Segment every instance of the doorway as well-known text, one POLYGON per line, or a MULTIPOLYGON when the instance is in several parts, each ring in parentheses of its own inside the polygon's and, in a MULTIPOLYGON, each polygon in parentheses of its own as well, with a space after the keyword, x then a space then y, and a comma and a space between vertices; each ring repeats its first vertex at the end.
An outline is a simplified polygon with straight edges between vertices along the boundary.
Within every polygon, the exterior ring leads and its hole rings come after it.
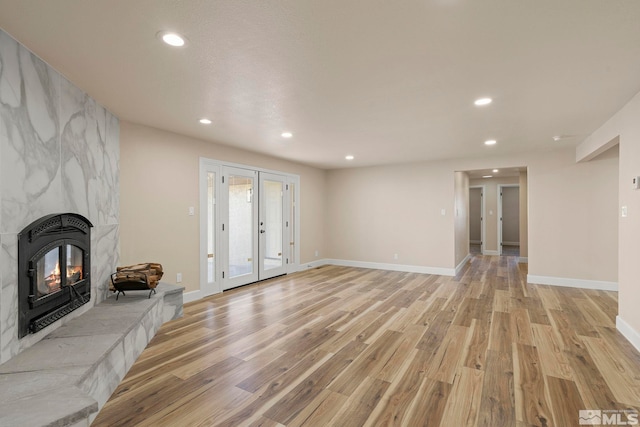
POLYGON ((200 166, 201 291, 207 295, 296 271, 299 232, 296 226, 299 222, 296 206, 299 176, 252 168, 246 166, 220 163, 210 159, 201 159, 200 166))
POLYGON ((484 254, 484 223, 483 219, 484 211, 484 202, 483 200, 484 186, 473 186, 469 188, 469 241, 470 247, 468 252, 472 255, 484 254))
POLYGON ((499 194, 498 215, 499 219, 498 236, 499 245, 498 248, 500 255, 511 256, 520 256, 520 192, 519 185, 507 185, 503 184, 498 186, 499 194))

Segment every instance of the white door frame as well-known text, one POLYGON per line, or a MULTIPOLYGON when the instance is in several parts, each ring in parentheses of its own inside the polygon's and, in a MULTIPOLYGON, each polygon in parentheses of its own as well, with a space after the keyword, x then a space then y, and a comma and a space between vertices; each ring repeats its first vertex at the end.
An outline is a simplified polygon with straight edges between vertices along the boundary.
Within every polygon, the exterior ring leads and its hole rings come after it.
POLYGON ((511 188, 515 187, 519 188, 521 186, 518 184, 498 184, 498 228, 497 232, 498 242, 498 254, 502 256, 503 250, 502 238, 503 216, 503 207, 502 188, 512 187, 511 188))
POLYGON ((481 222, 481 252, 484 256, 485 252, 485 245, 486 241, 485 236, 486 232, 485 227, 485 203, 484 199, 485 189, 485 185, 474 185, 469 187, 469 189, 473 189, 478 188, 481 190, 481 199, 480 197, 481 204, 480 208, 481 222))
MULTIPOLYGON (((290 205, 287 204, 286 218, 290 225, 294 225, 293 232, 293 241, 290 245, 288 236, 283 251, 287 254, 286 273, 292 273, 299 270, 300 254, 300 207, 299 203, 300 197, 300 176, 279 171, 201 157, 199 157, 199 180, 200 248, 199 252, 200 258, 200 298, 223 291, 223 260, 226 256, 218 256, 223 254, 222 238, 219 234, 215 240, 215 276, 213 282, 208 282, 208 273, 207 268, 208 252, 207 248, 208 242, 208 226, 207 213, 208 187, 207 176, 208 172, 216 173, 215 196, 218 200, 223 190, 221 180, 223 167, 237 168, 279 175, 286 177, 286 184, 288 189, 293 189, 286 196, 287 203, 295 203, 294 209, 295 217, 290 219, 290 205)), ((215 229, 220 231, 222 226, 221 215, 221 206, 216 199, 215 208, 215 229)))

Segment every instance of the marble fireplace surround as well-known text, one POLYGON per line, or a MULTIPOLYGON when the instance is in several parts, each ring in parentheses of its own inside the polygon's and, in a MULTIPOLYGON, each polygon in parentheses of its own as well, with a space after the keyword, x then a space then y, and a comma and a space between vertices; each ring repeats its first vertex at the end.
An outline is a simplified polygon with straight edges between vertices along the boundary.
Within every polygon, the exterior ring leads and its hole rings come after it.
POLYGON ((0 364, 9 361, 75 317, 79 316, 107 298, 109 277, 119 263, 119 124, 118 118, 0 28, 0 364), (35 220, 46 215, 64 212, 77 213, 87 218, 93 225, 91 233, 91 259, 92 297, 90 302, 35 334, 30 334, 20 339, 18 333, 18 233, 35 220))
POLYGON ((0 365, 0 426, 61 426, 88 427, 148 343, 163 323, 182 316, 183 287, 160 282, 153 297, 147 298, 148 293, 129 291, 117 301, 113 295, 81 316, 71 320, 39 342, 4 364, 0 365))
POLYGON ((119 119, 7 33, 0 30, 0 426, 88 426, 138 356, 163 322, 182 314, 182 287, 161 283, 156 289, 158 293, 147 300, 147 292, 129 292, 116 303, 108 288, 110 275, 119 263, 119 119), (91 232, 91 302, 36 333, 18 339, 18 233, 37 218, 62 212, 77 213, 87 218, 94 226, 91 232))

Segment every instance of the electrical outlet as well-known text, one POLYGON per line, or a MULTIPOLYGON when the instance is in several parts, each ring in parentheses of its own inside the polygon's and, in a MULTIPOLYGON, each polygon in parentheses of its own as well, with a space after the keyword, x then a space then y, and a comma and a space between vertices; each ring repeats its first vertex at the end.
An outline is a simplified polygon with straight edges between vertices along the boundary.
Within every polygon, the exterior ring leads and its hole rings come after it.
POLYGON ((398 255, 396 252, 394 255, 394 260, 398 260, 398 255))
POLYGON ((195 214, 195 208, 193 207, 189 207, 188 210, 188 215, 190 216, 194 216, 195 214))
POLYGON ((319 256, 319 252, 317 249, 315 252, 315 257, 318 257, 319 256))
POLYGON ((176 283, 181 283, 182 281, 182 273, 177 273, 176 278, 176 283))

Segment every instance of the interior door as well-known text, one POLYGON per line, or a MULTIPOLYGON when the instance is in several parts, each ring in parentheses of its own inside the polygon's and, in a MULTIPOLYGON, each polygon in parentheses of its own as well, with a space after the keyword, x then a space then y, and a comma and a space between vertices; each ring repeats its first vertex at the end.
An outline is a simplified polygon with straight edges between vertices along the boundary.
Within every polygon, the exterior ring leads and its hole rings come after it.
POLYGON ((258 226, 259 232, 259 279, 262 280, 287 273, 287 267, 289 246, 287 240, 289 222, 287 218, 288 213, 285 207, 287 185, 285 176, 261 172, 259 172, 259 222, 258 226))
POLYGON ((222 225, 222 231, 226 250, 224 263, 226 267, 223 277, 223 290, 254 282, 259 281, 258 256, 259 251, 258 244, 258 202, 256 198, 257 172, 239 168, 223 167, 223 190, 226 200, 226 217, 222 225))

